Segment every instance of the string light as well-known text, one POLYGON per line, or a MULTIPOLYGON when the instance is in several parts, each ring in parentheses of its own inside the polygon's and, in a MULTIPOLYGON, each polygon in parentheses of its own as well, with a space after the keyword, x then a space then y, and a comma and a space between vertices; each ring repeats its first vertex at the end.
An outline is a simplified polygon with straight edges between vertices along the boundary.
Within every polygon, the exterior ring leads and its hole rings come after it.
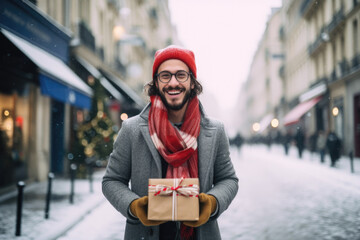
POLYGON ((128 119, 128 115, 126 113, 122 113, 120 116, 120 119, 123 121, 127 119, 128 119))

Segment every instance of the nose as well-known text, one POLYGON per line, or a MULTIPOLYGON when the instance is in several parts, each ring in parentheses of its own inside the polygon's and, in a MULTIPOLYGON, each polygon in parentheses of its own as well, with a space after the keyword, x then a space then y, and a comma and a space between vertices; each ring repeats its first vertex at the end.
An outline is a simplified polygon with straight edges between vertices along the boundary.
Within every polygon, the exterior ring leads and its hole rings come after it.
POLYGON ((168 85, 177 85, 178 83, 177 79, 176 79, 175 75, 172 75, 170 81, 169 80, 168 85))

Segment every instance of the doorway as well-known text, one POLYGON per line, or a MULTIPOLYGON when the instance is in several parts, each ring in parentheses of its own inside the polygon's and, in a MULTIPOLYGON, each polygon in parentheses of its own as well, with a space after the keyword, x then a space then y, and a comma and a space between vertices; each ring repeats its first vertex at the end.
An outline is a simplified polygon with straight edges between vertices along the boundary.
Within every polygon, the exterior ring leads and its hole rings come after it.
POLYGON ((51 108, 51 127, 50 125, 51 133, 51 172, 58 173, 62 174, 64 170, 64 114, 65 110, 64 103, 52 99, 51 108))

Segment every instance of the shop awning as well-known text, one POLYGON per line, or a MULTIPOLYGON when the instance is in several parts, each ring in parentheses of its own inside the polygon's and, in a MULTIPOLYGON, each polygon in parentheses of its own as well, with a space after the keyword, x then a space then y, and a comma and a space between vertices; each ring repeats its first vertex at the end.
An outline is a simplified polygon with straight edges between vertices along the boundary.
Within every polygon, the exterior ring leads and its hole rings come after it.
POLYGON ((299 98, 300 102, 304 102, 310 99, 312 99, 318 96, 322 95, 326 92, 327 88, 325 83, 320 83, 313 87, 303 94, 299 96, 299 98))
POLYGON ((81 80, 63 61, 38 47, 4 29, 0 29, 2 33, 20 50, 35 64, 39 67, 39 77, 42 95, 47 95, 57 100, 77 106, 81 108, 85 108, 89 109, 91 105, 91 98, 93 94, 92 89, 81 80))
POLYGON ((140 108, 141 108, 146 105, 145 104, 145 103, 140 96, 125 83, 120 79, 112 74, 108 73, 104 71, 100 70, 100 71, 113 85, 117 90, 119 90, 122 95, 126 97, 126 99, 135 104, 140 108))
POLYGON ((284 120, 284 125, 286 126, 297 123, 303 115, 307 112, 313 107, 321 100, 322 96, 318 96, 318 97, 312 99, 301 103, 299 104, 288 113, 285 115, 284 120))
POLYGON ((116 99, 122 102, 124 101, 124 98, 116 88, 110 83, 108 79, 107 79, 99 72, 97 68, 84 59, 78 56, 77 55, 76 59, 81 66, 86 69, 86 71, 96 78, 99 79, 100 83, 109 93, 112 96, 116 99))

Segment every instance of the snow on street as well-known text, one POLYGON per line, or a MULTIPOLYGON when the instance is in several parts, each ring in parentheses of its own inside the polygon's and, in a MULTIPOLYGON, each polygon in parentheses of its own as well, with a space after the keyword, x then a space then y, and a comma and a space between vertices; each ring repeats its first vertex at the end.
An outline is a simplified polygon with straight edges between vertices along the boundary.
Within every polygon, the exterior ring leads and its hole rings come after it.
MULTIPOLYGON (((351 240, 360 240, 360 180, 358 176, 307 160, 300 160, 295 157, 283 155, 281 151, 275 147, 270 151, 264 146, 244 146, 240 153, 235 149, 231 149, 231 154, 236 171, 239 178, 239 191, 231 206, 219 219, 219 223, 223 239, 228 240, 295 240, 322 239, 351 240)), ((125 221, 124 217, 113 208, 107 201, 93 211, 78 224, 58 240, 83 239, 97 239, 110 240, 123 239, 125 221)))

